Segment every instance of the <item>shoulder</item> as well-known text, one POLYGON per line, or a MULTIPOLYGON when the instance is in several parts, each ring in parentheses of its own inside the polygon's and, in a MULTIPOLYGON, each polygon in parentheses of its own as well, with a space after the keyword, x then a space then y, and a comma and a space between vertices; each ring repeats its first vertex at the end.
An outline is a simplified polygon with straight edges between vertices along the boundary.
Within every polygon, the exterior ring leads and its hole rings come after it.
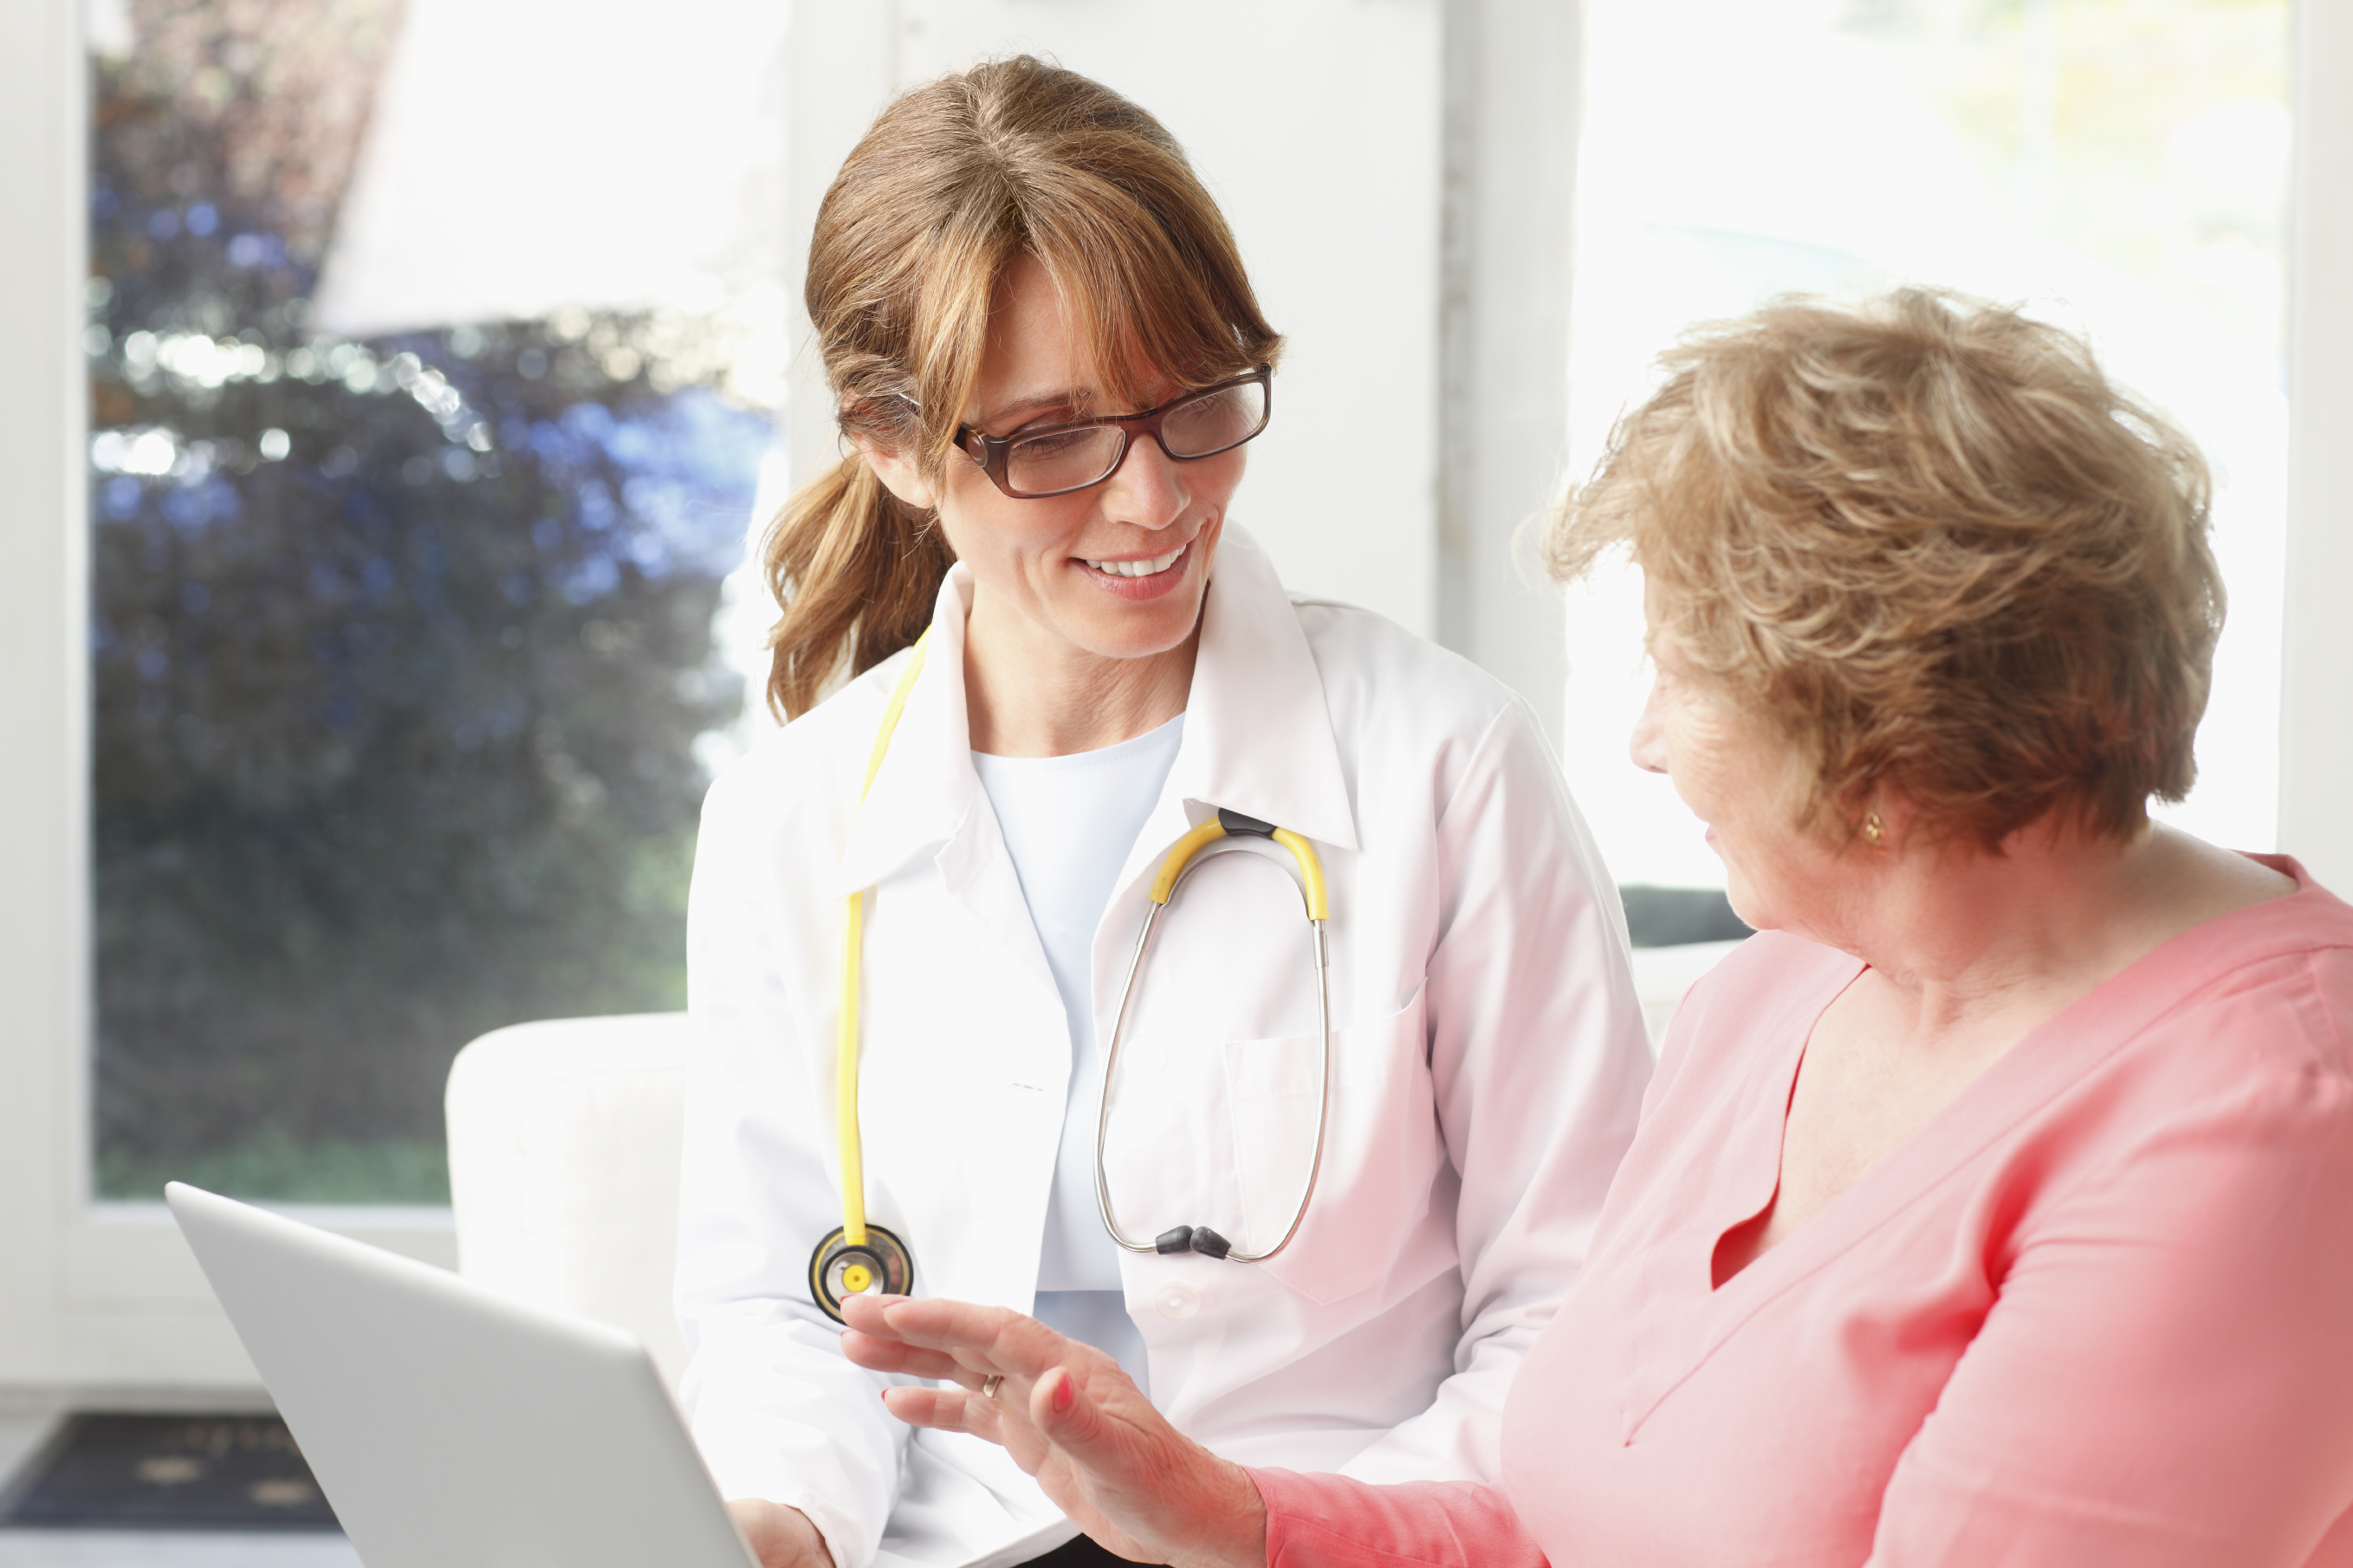
POLYGON ((807 713, 764 734, 712 779, 703 806, 703 834, 759 821, 780 825, 812 812, 828 817, 853 810, 866 762, 892 690, 912 651, 903 649, 849 680, 807 713))
POLYGON ((1556 758, 1533 710, 1519 694, 1461 656, 1429 641, 1376 612, 1328 599, 1293 595, 1292 603, 1317 670, 1335 742, 1351 774, 1359 816, 1380 816, 1384 803, 1437 824, 1452 822, 1456 832, 1522 842, 1537 817, 1584 842, 1556 758))
POLYGON ((1440 721, 1447 729, 1482 731, 1520 700, 1513 690, 1468 659, 1410 631, 1377 612, 1340 601, 1295 593, 1289 597, 1324 681, 1327 700, 1335 710, 1409 706, 1417 714, 1440 721))
POLYGON ((2018 1114, 2021 1131, 2005 1163, 2025 1197, 2017 1205, 2022 1239, 2070 1238, 2093 1216, 2163 1214, 2166 1244, 2217 1260, 2225 1248, 2307 1247, 2319 1234, 2341 1252, 2348 1202, 2353 1202, 2353 912, 2300 876, 2300 892, 2221 916, 2162 946, 2070 1007, 1989 1073, 2004 1073, 2001 1106, 2018 1114))
POLYGON ((1709 999, 1715 1005, 1740 1011, 1814 994, 1829 984, 1843 985, 1860 968, 1862 961, 1838 949, 1780 930, 1760 930, 1734 945, 1722 961, 1694 985, 1692 995, 1709 999))
POLYGON ((1687 991, 1662 1043, 1659 1075, 1662 1083, 1692 1069, 1705 1073, 1710 1060, 1753 1058, 1752 1043, 1766 1038, 1788 1038, 1810 1030, 1813 1019, 1861 972, 1860 961, 1842 952, 1790 933, 1767 930, 1743 939, 1687 991))
POLYGON ((2220 1079, 2217 1087, 2244 1088, 2268 1079, 2299 1100, 2320 1079, 2353 1088, 2353 910, 2284 857, 2260 858, 2295 879, 2295 892, 2217 917, 2165 944, 2101 988, 2111 993, 2103 1010, 2127 1020, 2147 1017, 2151 1042, 2181 1041, 2183 1060, 2220 1079))

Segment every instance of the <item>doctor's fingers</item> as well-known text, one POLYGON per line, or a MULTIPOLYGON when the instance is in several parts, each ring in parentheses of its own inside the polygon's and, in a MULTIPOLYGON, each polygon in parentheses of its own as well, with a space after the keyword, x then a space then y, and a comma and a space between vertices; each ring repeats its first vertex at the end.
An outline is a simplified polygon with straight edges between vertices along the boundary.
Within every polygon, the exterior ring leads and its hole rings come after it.
MULTIPOLYGON (((888 1315, 889 1308, 910 1304, 907 1298, 892 1296, 850 1297, 842 1303, 847 1328, 840 1340, 846 1355, 856 1363, 872 1370, 955 1381, 969 1388, 978 1388, 988 1376, 1014 1374, 1016 1368, 999 1364, 982 1348, 937 1336, 920 1336, 902 1332, 903 1324, 888 1315)), ((1001 1309, 968 1309, 1009 1320, 1027 1321, 1001 1309)))
POLYGON ((853 1329, 843 1331, 839 1340, 846 1357, 855 1364, 871 1371, 932 1379, 958 1381, 968 1387, 977 1387, 986 1374, 966 1367, 945 1352, 910 1345, 894 1338, 882 1338, 853 1329))
MULTIPOLYGON (((891 1335, 906 1344, 946 1352, 965 1366, 988 1373, 1033 1378, 1055 1365, 1094 1353, 1090 1348, 1068 1340, 1031 1318, 1004 1309, 935 1299, 903 1299, 881 1303, 881 1315, 891 1335)), ((854 1327, 864 1329, 864 1312, 851 1319, 854 1327)))
POLYGON ((911 1426, 972 1435, 1002 1445, 1002 1408, 997 1402, 972 1392, 934 1388, 899 1386, 886 1390, 882 1398, 890 1414, 911 1426))

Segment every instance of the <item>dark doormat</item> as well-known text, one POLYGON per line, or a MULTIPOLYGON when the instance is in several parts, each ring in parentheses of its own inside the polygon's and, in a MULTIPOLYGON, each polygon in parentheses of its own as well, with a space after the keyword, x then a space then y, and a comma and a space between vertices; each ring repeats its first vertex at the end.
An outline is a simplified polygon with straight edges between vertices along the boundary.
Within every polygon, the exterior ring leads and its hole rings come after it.
POLYGON ((0 1500, 0 1524, 26 1527, 68 1527, 332 1531, 339 1524, 282 1421, 274 1416, 78 1414, 69 1416, 0 1500))

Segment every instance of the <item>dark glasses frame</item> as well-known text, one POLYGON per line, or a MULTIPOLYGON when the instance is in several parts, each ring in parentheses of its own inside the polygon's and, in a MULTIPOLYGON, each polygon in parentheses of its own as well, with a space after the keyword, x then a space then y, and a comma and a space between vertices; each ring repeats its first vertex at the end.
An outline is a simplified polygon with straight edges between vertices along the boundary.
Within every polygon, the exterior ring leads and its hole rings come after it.
MULTIPOLYGON (((1009 437, 993 437, 969 425, 960 425, 954 433, 954 443, 977 464, 1000 491, 1012 499, 1043 499, 1077 492, 1105 482, 1120 469, 1136 437, 1149 436, 1173 462, 1198 461, 1236 449, 1263 432, 1271 420, 1271 365, 1263 363, 1250 373, 1188 392, 1165 405, 1135 415, 1083 420, 1019 431, 1009 437), (1016 489, 1008 476, 1012 448, 1026 441, 1103 427, 1117 428, 1123 435, 1119 448, 1103 475, 1081 484, 1038 491, 1016 489), (1239 439, 1208 452, 1179 455, 1169 448, 1161 427, 1173 413, 1198 399, 1254 383, 1263 390, 1264 406, 1258 426, 1239 439)), ((914 400, 900 395, 913 406, 914 400)))

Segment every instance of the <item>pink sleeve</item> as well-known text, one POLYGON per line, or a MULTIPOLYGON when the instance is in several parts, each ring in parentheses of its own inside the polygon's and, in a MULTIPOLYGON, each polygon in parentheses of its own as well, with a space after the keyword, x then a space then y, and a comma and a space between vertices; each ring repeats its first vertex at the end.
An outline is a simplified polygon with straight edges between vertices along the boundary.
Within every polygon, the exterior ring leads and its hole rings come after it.
MULTIPOLYGON (((2353 1217, 2342 1196, 2353 1188, 2353 1088, 2321 987, 2306 983, 2264 988, 2214 1033, 2210 1048, 2230 1055, 2229 1026, 2276 1030, 2319 1045, 2300 1074, 2268 1073, 2179 1111, 2116 1151, 2102 1179, 2033 1220, 2003 1268, 2000 1296, 1885 1489, 1870 1568, 2063 1568, 2127 1562, 2138 1568, 2287 1568, 2309 1563, 2353 1492, 2353 1217)), ((2338 952, 2337 995, 2353 994, 2352 955, 2338 952)))
POLYGON ((1378 1486, 1328 1474, 1305 1475, 1287 1470, 1252 1468, 1248 1471, 1265 1502, 1267 1513, 1266 1561, 1270 1568, 1544 1568, 1546 1560, 1500 1489, 1474 1482, 1416 1482, 1378 1486))

